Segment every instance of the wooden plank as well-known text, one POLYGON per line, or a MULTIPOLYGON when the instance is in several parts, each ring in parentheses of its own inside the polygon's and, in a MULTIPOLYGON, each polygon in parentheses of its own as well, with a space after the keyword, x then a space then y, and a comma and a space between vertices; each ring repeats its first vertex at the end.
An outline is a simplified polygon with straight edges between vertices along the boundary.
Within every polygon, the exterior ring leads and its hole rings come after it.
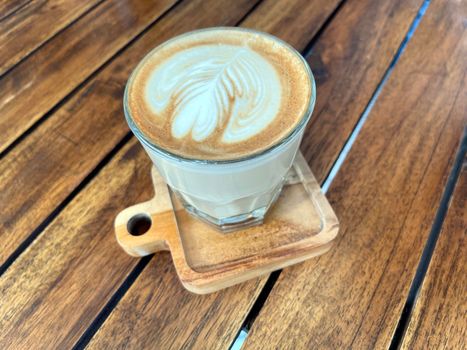
POLYGON ((51 2, 43 0, 32 1, 11 16, 0 22, 0 45, 2 53, 0 56, 0 76, 43 43, 101 1, 103 0, 89 0, 85 1, 77 0, 58 0, 51 2))
POLYGON ((328 197, 340 220, 341 231, 331 252, 319 258, 283 271, 256 320, 245 343, 244 349, 267 348, 295 349, 304 348, 387 348, 396 327, 439 203, 467 117, 465 113, 467 97, 466 81, 467 61, 466 29, 463 23, 461 3, 444 0, 434 0, 390 78, 328 193, 328 197))
POLYGON ((33 349, 46 348, 71 348, 123 280, 135 266, 138 261, 122 253, 113 236, 113 211, 140 198, 150 198, 149 184, 142 175, 148 170, 148 166, 140 166, 143 156, 135 156, 134 146, 130 145, 121 151, 122 155, 112 162, 118 170, 117 176, 113 171, 115 167, 106 168, 70 206, 66 208, 62 215, 50 225, 36 242, 1 276, 0 283, 0 348, 33 349), (101 188, 109 188, 108 193, 101 188))
POLYGON ((467 305, 466 301, 467 293, 467 247, 466 243, 467 229, 467 159, 464 159, 463 168, 454 192, 447 215, 425 278, 402 344, 402 349, 461 349, 465 347, 467 336, 467 305))
POLYGON ((0 153, 18 137, 68 94, 85 79, 146 27, 174 4, 176 0, 165 0, 154 2, 135 0, 122 1, 112 0, 104 3, 75 22, 17 65, 0 80, 0 128, 2 135, 0 142, 0 153))
MULTIPOLYGON (((181 286, 162 286, 160 280, 155 279, 156 271, 160 271, 158 258, 152 260, 125 295, 89 344, 89 349, 114 348, 191 348, 224 349, 230 345, 237 333, 246 314, 237 311, 241 309, 248 311, 251 295, 257 295, 242 285, 232 288, 235 296, 240 298, 228 302, 234 305, 237 312, 228 324, 224 315, 232 309, 224 310, 224 301, 220 306, 220 313, 197 311, 198 305, 189 306, 179 312, 176 305, 186 305, 181 286), (178 295, 167 301, 159 297, 149 297, 149 292, 162 288, 170 295, 178 295), (247 304, 237 304, 238 299, 247 304), (228 325, 229 329, 223 330, 228 325)), ((371 86, 375 87, 385 71, 384 65, 366 60, 365 56, 376 52, 379 59, 389 65, 392 56, 397 50, 398 43, 391 40, 392 46, 383 46, 384 52, 376 45, 382 38, 374 35, 377 31, 368 31, 370 26, 360 27, 353 22, 365 18, 365 7, 360 7, 360 2, 353 2, 350 9, 345 11, 352 20, 342 21, 348 17, 337 15, 335 19, 349 25, 340 27, 343 32, 352 27, 351 37, 368 34, 368 48, 361 44, 359 51, 354 52, 356 65, 363 62, 370 66, 376 65, 380 67, 379 71, 375 69, 371 75, 355 67, 358 74, 371 86), (356 14, 352 11, 357 8, 361 9, 356 14)), ((394 21, 385 23, 385 29, 379 32, 383 35, 393 35, 401 41, 415 15, 421 2, 414 7, 414 3, 388 1, 379 3, 381 7, 377 12, 375 3, 368 0, 366 10, 371 9, 375 27, 380 20, 386 18, 388 9, 392 11, 394 21)), ((339 57, 337 53, 344 47, 346 48, 348 37, 333 29, 334 37, 325 35, 319 42, 323 42, 321 48, 334 57, 339 57), (332 51, 333 46, 337 52, 332 51)), ((341 59, 335 62, 342 73, 347 71, 348 62, 341 59)), ((330 77, 328 83, 337 90, 339 75, 330 77)), ((315 175, 324 178, 326 169, 320 168, 315 175)), ((269 340, 264 340, 262 344, 257 344, 256 348, 265 348, 269 340)), ((359 86, 370 99, 372 92, 359 86)), ((305 141, 308 142, 322 142, 321 137, 305 141)), ((257 11, 245 21, 254 21, 257 11)), ((273 321, 279 328, 281 323, 278 318, 273 321)), ((351 118, 347 114, 342 118, 351 118)), ((342 142, 337 137, 335 142, 342 142)), ((265 282, 262 278, 260 287, 265 282)), ((328 62, 331 67, 334 62, 328 62)), ((342 85, 347 89, 349 85, 342 85)), ((167 273, 173 273, 172 269, 167 273)), ((357 119, 358 115, 352 117, 357 119)))
POLYGON ((1 1, 0 2, 0 21, 7 17, 11 15, 32 0, 3 0, 1 1))
MULTIPOLYGON (((120 286, 139 261, 126 255, 116 243, 113 230, 113 222, 116 213, 131 204, 152 196, 149 172, 150 164, 138 143, 134 139, 99 174, 47 228, 39 237, 6 271, 0 279, 0 348, 69 348, 73 346, 120 286)), ((110 66, 106 74, 116 73, 131 63, 135 64, 143 53, 166 38, 191 29, 195 26, 235 25, 255 4, 250 1, 210 1, 200 0, 183 3, 162 19, 132 47, 131 56, 116 60, 117 68, 110 66), (194 13, 198 13, 195 21, 184 21, 194 13)), ((98 97, 103 96, 96 102, 100 109, 99 116, 107 112, 106 101, 113 99, 115 104, 121 104, 121 94, 112 94, 102 82, 98 97)), ((64 142, 56 135, 55 142, 60 142, 65 149, 65 157, 78 154, 83 158, 93 151, 91 146, 81 154, 76 151, 71 141, 64 142)), ((45 157, 37 168, 43 170, 48 163, 45 157)), ((60 171, 61 166, 55 162, 50 171, 60 171)), ((215 299, 211 308, 217 309, 219 301, 215 299)), ((254 290, 258 281, 250 283, 250 290, 254 290)), ((74 158, 77 167, 83 164, 78 158, 74 158)), ((123 76, 118 76, 121 82, 119 92, 125 80, 123 76)), ((118 120, 123 119, 122 111, 118 110, 118 120)), ((169 273, 166 278, 176 278, 174 273, 169 273)), ((162 270, 167 269, 170 264, 168 259, 162 270)), ((128 74, 130 67, 122 74, 128 74)), ((97 97, 90 92, 89 97, 97 97)), ((235 298, 231 291, 228 295, 235 298)), ((20 157, 29 157, 23 153, 20 157)))
POLYGON ((272 0, 265 0, 258 6, 253 15, 246 19, 242 26, 248 28, 257 29, 259 28, 275 35, 284 40, 300 51, 304 50, 312 37, 313 37, 336 8, 340 1, 291 1, 287 2, 272 0))

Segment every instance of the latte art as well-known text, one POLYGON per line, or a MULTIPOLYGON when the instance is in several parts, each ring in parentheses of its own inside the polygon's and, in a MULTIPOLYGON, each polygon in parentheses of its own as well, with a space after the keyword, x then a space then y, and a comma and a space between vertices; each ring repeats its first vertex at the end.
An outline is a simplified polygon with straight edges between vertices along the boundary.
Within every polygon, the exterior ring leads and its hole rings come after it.
POLYGON ((218 127, 223 129, 222 142, 233 143, 247 139, 259 133, 276 117, 280 106, 281 90, 280 80, 271 64, 248 47, 241 47, 229 45, 207 45, 200 47, 192 48, 176 54, 158 67, 150 74, 145 91, 146 100, 155 114, 163 114, 171 102, 173 106, 171 132, 173 137, 178 138, 189 137, 198 142, 206 140, 218 127))
POLYGON ((176 38, 150 53, 135 71, 128 87, 130 112, 135 122, 148 139, 170 152, 190 158, 211 159, 235 158, 261 151, 269 147, 292 131, 305 113, 310 102, 311 86, 304 61, 288 47, 263 34, 235 29, 218 29, 210 31, 199 31, 176 38))

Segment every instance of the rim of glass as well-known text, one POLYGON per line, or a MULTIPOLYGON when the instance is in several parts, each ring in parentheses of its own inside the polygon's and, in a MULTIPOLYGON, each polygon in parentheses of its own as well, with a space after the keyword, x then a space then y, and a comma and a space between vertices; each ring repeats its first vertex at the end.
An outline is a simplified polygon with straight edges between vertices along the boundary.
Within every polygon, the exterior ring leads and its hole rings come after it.
POLYGON ((132 72, 125 87, 123 105, 125 118, 131 130, 137 138, 142 143, 153 151, 165 157, 179 162, 199 164, 226 164, 237 163, 261 157, 286 144, 293 139, 296 134, 306 125, 311 118, 315 103, 316 97, 316 88, 314 76, 306 60, 298 51, 285 41, 276 37, 271 34, 260 31, 246 28, 221 26, 219 27, 214 27, 199 29, 183 33, 172 38, 155 47, 145 55, 132 72), (156 51, 178 39, 196 33, 207 31, 213 31, 216 30, 221 30, 250 32, 266 36, 286 47, 302 61, 310 81, 311 91, 307 109, 303 114, 299 123, 285 136, 276 143, 263 150, 249 154, 243 157, 228 159, 221 159, 217 160, 192 158, 185 157, 172 152, 157 145, 144 135, 133 120, 128 103, 129 86, 139 70, 147 59, 156 51))

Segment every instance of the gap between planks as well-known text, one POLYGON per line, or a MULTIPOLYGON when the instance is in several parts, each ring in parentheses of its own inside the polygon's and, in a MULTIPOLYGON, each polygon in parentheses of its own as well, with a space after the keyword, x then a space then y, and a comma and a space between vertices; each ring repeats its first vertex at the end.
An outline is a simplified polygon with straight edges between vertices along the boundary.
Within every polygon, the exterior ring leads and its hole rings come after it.
POLYGON ((337 174, 354 143, 356 139, 367 119, 382 90, 389 78, 397 63, 400 59, 407 45, 421 21, 426 11, 431 0, 425 0, 423 4, 422 4, 398 50, 393 58, 370 100, 364 110, 354 129, 345 144, 323 183, 322 188, 325 193, 327 192, 333 180, 337 174))
MULTIPOLYGON (((40 49, 50 41, 78 21, 89 13, 94 10, 104 2, 104 0, 100 0, 93 5, 72 21, 61 28, 56 32, 39 44, 39 45, 23 56, 15 63, 8 67, 0 76, 0 80, 5 76, 13 69, 19 64, 32 55, 38 50, 40 49)), ((33 1, 31 0, 13 12, 9 14, 5 17, 0 20, 2 21, 9 17, 13 15, 18 11, 27 6, 33 1)))
POLYGON ((79 184, 35 229, 31 233, 5 261, 0 267, 0 277, 11 265, 30 245, 41 233, 61 212, 76 196, 99 173, 131 138, 131 134, 129 131, 116 145, 110 152, 106 154, 103 158, 97 165, 79 184))
POLYGON ((459 147, 456 153, 456 157, 449 174, 448 180, 446 184, 436 213, 434 222, 424 248, 413 280, 401 314, 393 337, 389 349, 399 349, 406 333, 408 324, 411 318, 412 313, 419 296, 419 292, 425 278, 430 263, 446 217, 450 201, 454 193, 454 190, 459 179, 464 161, 467 151, 467 126, 464 130, 459 147))

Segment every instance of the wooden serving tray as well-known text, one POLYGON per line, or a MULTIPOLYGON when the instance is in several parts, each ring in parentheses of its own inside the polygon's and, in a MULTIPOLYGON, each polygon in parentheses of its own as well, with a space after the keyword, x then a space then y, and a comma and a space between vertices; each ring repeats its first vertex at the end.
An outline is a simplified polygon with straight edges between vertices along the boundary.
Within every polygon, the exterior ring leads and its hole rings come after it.
POLYGON ((287 175, 287 181, 278 200, 267 215, 263 224, 229 233, 223 233, 194 217, 184 210, 178 199, 172 193, 154 168, 152 174, 156 197, 148 201, 128 208, 119 213, 115 221, 115 229, 118 242, 125 251, 132 256, 141 257, 158 251, 170 250, 175 267, 182 284, 189 291, 200 294, 209 293, 285 267, 325 253, 329 248, 338 231, 338 221, 335 215, 301 153, 298 153, 292 168, 287 175), (129 231, 135 231, 135 226, 146 223, 149 228, 143 235, 132 235, 129 231))

